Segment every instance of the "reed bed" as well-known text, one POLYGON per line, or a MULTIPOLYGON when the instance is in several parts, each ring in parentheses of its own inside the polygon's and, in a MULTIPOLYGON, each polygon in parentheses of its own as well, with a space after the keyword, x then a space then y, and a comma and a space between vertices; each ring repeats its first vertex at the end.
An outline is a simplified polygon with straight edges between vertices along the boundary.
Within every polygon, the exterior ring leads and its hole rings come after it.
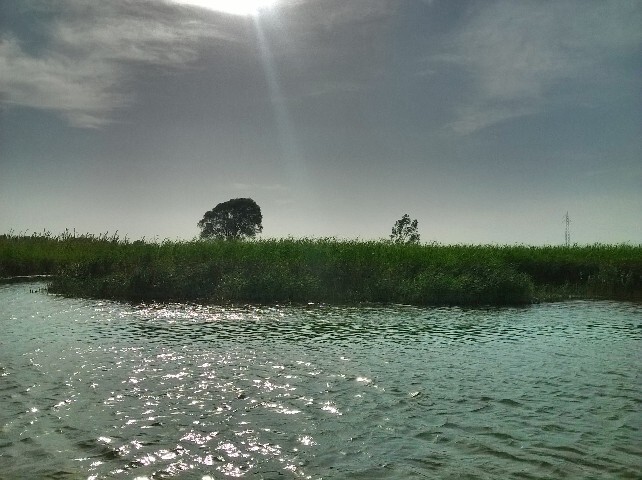
POLYGON ((57 236, 45 233, 29 235, 0 235, 0 277, 37 274, 54 274, 48 290, 62 295, 135 301, 186 301, 220 303, 324 303, 347 304, 367 302, 425 305, 514 305, 571 298, 642 299, 642 246, 620 245, 599 245, 564 247, 441 245, 400 245, 385 241, 341 241, 334 239, 291 239, 244 241, 130 241, 114 235, 77 235, 67 232, 57 236))

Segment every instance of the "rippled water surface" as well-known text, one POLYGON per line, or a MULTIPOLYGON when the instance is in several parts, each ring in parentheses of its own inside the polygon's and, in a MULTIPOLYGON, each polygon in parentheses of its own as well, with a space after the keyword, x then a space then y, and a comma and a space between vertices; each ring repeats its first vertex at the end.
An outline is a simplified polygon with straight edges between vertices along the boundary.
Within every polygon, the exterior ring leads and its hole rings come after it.
POLYGON ((189 305, 138 305, 70 299, 30 292, 40 284, 0 285, 0 478, 275 478, 639 478, 642 474, 642 306, 630 303, 578 302, 539 305, 522 309, 463 310, 458 308, 368 307, 209 307, 189 305))

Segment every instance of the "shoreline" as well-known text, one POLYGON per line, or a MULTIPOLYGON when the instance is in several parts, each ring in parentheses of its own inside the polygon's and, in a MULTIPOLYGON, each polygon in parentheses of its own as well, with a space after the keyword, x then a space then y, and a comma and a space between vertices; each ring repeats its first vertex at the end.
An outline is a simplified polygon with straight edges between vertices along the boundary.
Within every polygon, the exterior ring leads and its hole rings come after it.
MULTIPOLYGON (((431 304, 421 305, 392 302, 383 302, 369 301, 346 303, 331 303, 322 301, 316 302, 261 302, 221 301, 215 302, 203 300, 186 300, 174 298, 167 300, 156 300, 128 298, 111 298, 67 295, 60 292, 50 292, 49 288, 56 275, 26 275, 0 278, 0 285, 27 283, 43 284, 47 287, 38 290, 37 292, 45 292, 70 298, 85 298, 129 302, 187 303, 192 303, 210 306, 230 306, 249 305, 272 306, 296 306, 300 307, 321 306, 346 306, 350 307, 361 306, 385 306, 396 305, 422 307, 421 306, 433 307, 446 306, 472 308, 521 307, 551 303, 561 303, 579 301, 594 301, 623 302, 642 303, 642 297, 636 296, 631 298, 627 297, 617 297, 582 295, 569 293, 559 290, 549 291, 540 297, 536 296, 531 301, 524 304, 513 304, 501 305, 480 303, 468 305, 450 304, 446 305, 440 304, 431 304)), ((544 286, 545 289, 551 286, 544 286)))
POLYGON ((71 295, 67 293, 49 289, 57 276, 52 274, 34 274, 0 278, 0 285, 27 283, 35 283, 47 285, 42 291, 72 298, 87 298, 129 302, 188 303, 193 303, 205 305, 277 305, 316 306, 320 305, 333 306, 358 306, 389 305, 422 306, 433 307, 446 306, 472 308, 521 307, 551 303, 560 303, 578 301, 606 301, 642 303, 642 296, 638 295, 632 296, 621 296, 585 295, 574 293, 570 293, 563 288, 555 288, 551 285, 535 286, 535 294, 531 301, 522 303, 493 304, 480 302, 464 304, 454 303, 437 303, 419 304, 391 302, 363 301, 340 303, 320 301, 314 302, 304 301, 273 301, 261 302, 249 301, 245 302, 240 299, 232 300, 223 300, 213 301, 209 299, 178 298, 174 296, 156 299, 129 297, 125 298, 96 296, 79 294, 71 295))
POLYGON ((36 274, 32 275, 21 275, 6 277, 0 277, 0 284, 25 283, 33 282, 38 281, 44 281, 53 279, 54 275, 50 274, 36 274))

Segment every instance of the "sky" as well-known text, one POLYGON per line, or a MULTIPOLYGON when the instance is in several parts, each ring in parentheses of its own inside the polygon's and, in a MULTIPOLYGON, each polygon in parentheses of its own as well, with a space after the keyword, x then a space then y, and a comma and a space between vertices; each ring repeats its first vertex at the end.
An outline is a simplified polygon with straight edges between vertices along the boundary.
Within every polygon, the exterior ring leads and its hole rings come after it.
POLYGON ((566 213, 570 216, 571 243, 642 243, 642 2, 635 0, 201 0, 0 0, 0 233, 65 232, 114 234, 131 239, 191 239, 199 235, 197 223, 206 211, 231 198, 250 197, 262 207, 263 237, 331 237, 366 240, 387 238, 396 220, 406 213, 418 220, 422 243, 563 245, 566 213))

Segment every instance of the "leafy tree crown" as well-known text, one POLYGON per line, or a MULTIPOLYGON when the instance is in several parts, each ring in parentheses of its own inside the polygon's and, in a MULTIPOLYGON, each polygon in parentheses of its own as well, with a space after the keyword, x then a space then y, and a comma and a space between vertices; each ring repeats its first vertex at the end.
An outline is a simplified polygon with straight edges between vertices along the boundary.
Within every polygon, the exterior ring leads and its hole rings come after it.
POLYGON ((408 214, 404 214, 401 219, 397 220, 393 226, 390 238, 393 243, 406 244, 410 244, 419 243, 420 239, 420 235, 418 231, 418 223, 417 219, 411 220, 408 214))
POLYGON ((198 223, 198 227, 201 229, 200 238, 212 238, 230 240, 238 240, 246 238, 251 238, 262 231, 262 216, 260 208, 256 202, 250 198, 236 198, 218 204, 211 210, 206 212, 203 217, 198 223))

